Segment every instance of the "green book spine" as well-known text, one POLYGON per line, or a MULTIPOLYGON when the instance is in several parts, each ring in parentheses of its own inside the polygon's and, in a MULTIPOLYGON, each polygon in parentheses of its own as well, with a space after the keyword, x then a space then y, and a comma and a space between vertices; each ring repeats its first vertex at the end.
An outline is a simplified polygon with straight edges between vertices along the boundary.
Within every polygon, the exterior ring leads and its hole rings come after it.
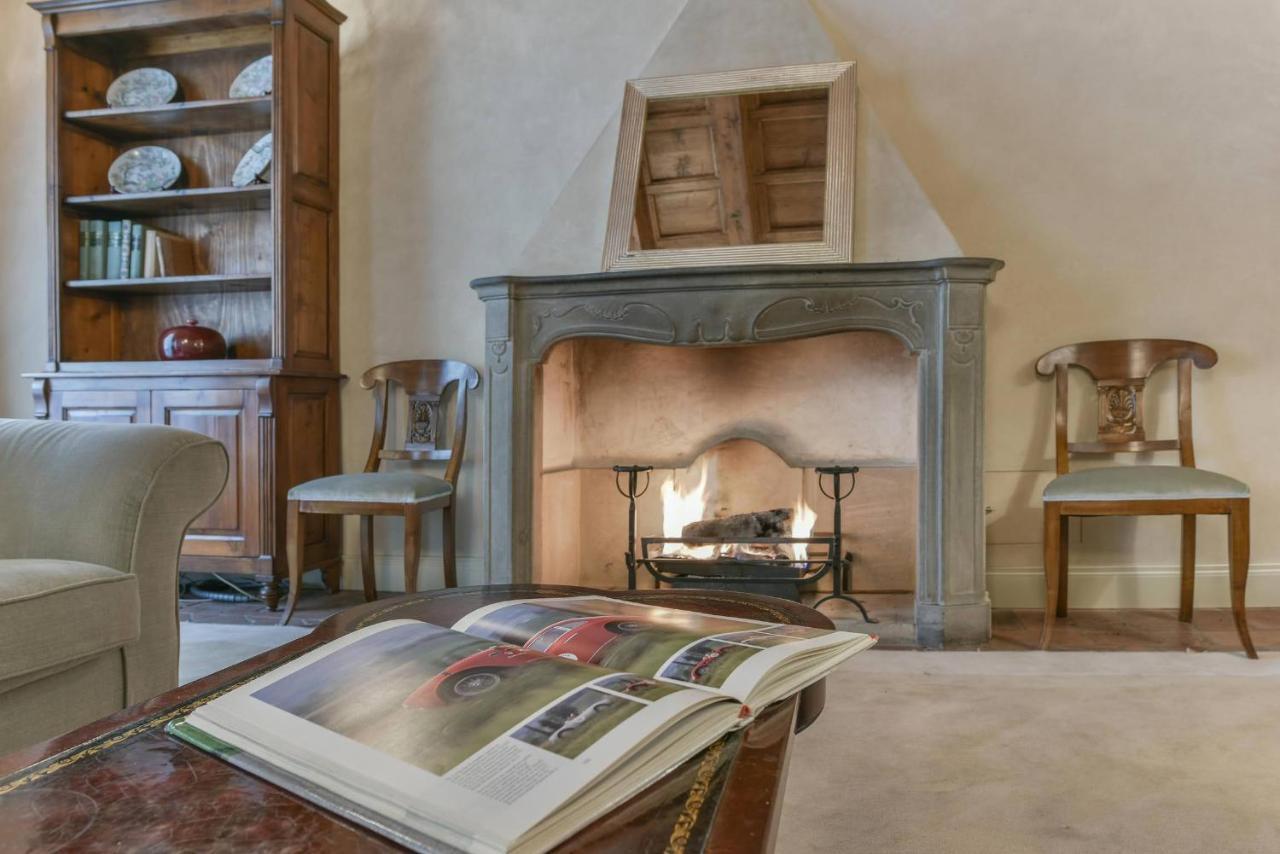
POLYGON ((87 277, 88 259, 89 221, 82 219, 79 222, 79 249, 78 270, 77 277, 82 279, 87 277))
POLYGON ((133 225, 130 219, 122 220, 120 225, 121 237, 120 264, 119 278, 125 279, 130 278, 132 241, 132 231, 133 225))
POLYGON ((105 278, 110 279, 120 278, 121 272, 122 226, 121 221, 110 221, 107 226, 107 238, 105 260, 105 278))
POLYGON ((143 268, 145 228, 141 223, 133 223, 131 232, 128 277, 134 279, 142 277, 143 268))
POLYGON ((90 222, 88 271, 84 278, 89 279, 104 279, 106 266, 105 254, 106 244, 106 223, 102 220, 94 220, 90 222))

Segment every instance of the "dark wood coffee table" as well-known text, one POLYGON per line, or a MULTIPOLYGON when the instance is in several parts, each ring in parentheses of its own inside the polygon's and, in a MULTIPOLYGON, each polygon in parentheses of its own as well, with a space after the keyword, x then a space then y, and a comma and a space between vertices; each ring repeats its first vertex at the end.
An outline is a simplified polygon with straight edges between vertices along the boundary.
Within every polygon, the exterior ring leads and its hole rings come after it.
MULTIPOLYGON (((385 619, 412 618, 447 626, 471 610, 497 600, 602 593, 578 587, 503 585, 413 594, 361 605, 328 619, 307 636, 66 735, 0 758, 0 826, 5 850, 139 851, 144 850, 361 852, 399 850, 392 843, 164 734, 164 724, 254 677, 350 631, 385 619)), ((559 852, 766 851, 772 847, 786 774, 791 735, 814 721, 823 709, 825 686, 819 683, 765 710, 749 729, 724 738, 558 848, 559 852)), ((665 591, 607 592, 610 596, 676 608, 832 629, 831 621, 817 611, 779 599, 727 592, 665 591)))

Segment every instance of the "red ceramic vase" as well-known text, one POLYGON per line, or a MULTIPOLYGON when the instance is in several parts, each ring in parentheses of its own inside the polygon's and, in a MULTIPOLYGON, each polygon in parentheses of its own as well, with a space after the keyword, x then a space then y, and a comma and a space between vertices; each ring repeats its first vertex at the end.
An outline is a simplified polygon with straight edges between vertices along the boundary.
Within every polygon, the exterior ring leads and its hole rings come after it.
POLYGON ((161 335, 159 342, 159 355, 162 360, 218 359, 226 357, 227 351, 226 342, 222 335, 213 329, 198 325, 197 319, 192 318, 187 324, 166 329, 161 335))

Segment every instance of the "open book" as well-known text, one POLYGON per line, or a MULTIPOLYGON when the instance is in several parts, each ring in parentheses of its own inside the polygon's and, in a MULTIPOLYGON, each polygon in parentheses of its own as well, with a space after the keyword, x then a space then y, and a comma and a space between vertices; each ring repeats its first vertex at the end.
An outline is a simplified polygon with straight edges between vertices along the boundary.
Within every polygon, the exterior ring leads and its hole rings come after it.
POLYGON ((593 596, 506 601, 478 608, 447 629, 408 619, 379 623, 346 635, 200 707, 187 718, 170 724, 171 733, 408 846, 438 850, 441 844, 472 852, 541 851, 570 836, 734 728, 748 724, 756 711, 823 677, 841 662, 876 642, 866 635, 714 616, 593 596))

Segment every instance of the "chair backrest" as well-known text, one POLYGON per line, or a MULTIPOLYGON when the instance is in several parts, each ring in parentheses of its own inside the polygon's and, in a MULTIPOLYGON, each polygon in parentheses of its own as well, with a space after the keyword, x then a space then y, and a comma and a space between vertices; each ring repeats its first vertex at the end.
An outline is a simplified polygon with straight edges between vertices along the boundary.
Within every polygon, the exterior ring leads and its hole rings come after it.
POLYGON ((1191 407, 1191 366, 1208 369, 1217 363, 1217 353, 1209 347, 1195 342, 1167 339, 1127 339, 1072 344, 1047 352, 1035 365, 1037 374, 1056 378, 1056 436, 1055 449, 1057 472, 1062 475, 1069 471, 1069 456, 1073 453, 1109 453, 1179 450, 1181 466, 1194 466, 1191 407), (1171 360, 1178 361, 1178 439, 1150 440, 1145 433, 1143 399, 1146 381, 1157 367, 1171 360), (1096 381, 1098 440, 1091 442, 1069 442, 1068 437, 1068 369, 1073 366, 1082 368, 1096 381))
POLYGON ((374 430, 365 472, 376 472, 382 460, 393 459, 448 461, 444 478, 455 487, 465 447, 468 391, 478 388, 479 376, 475 368, 465 363, 451 360, 404 360, 377 365, 362 374, 361 387, 375 390, 374 430), (408 421, 403 449, 389 449, 385 447, 391 388, 393 384, 401 386, 408 399, 407 413, 408 421), (439 448, 441 436, 440 408, 442 395, 453 383, 457 384, 453 433, 449 448, 439 448))

